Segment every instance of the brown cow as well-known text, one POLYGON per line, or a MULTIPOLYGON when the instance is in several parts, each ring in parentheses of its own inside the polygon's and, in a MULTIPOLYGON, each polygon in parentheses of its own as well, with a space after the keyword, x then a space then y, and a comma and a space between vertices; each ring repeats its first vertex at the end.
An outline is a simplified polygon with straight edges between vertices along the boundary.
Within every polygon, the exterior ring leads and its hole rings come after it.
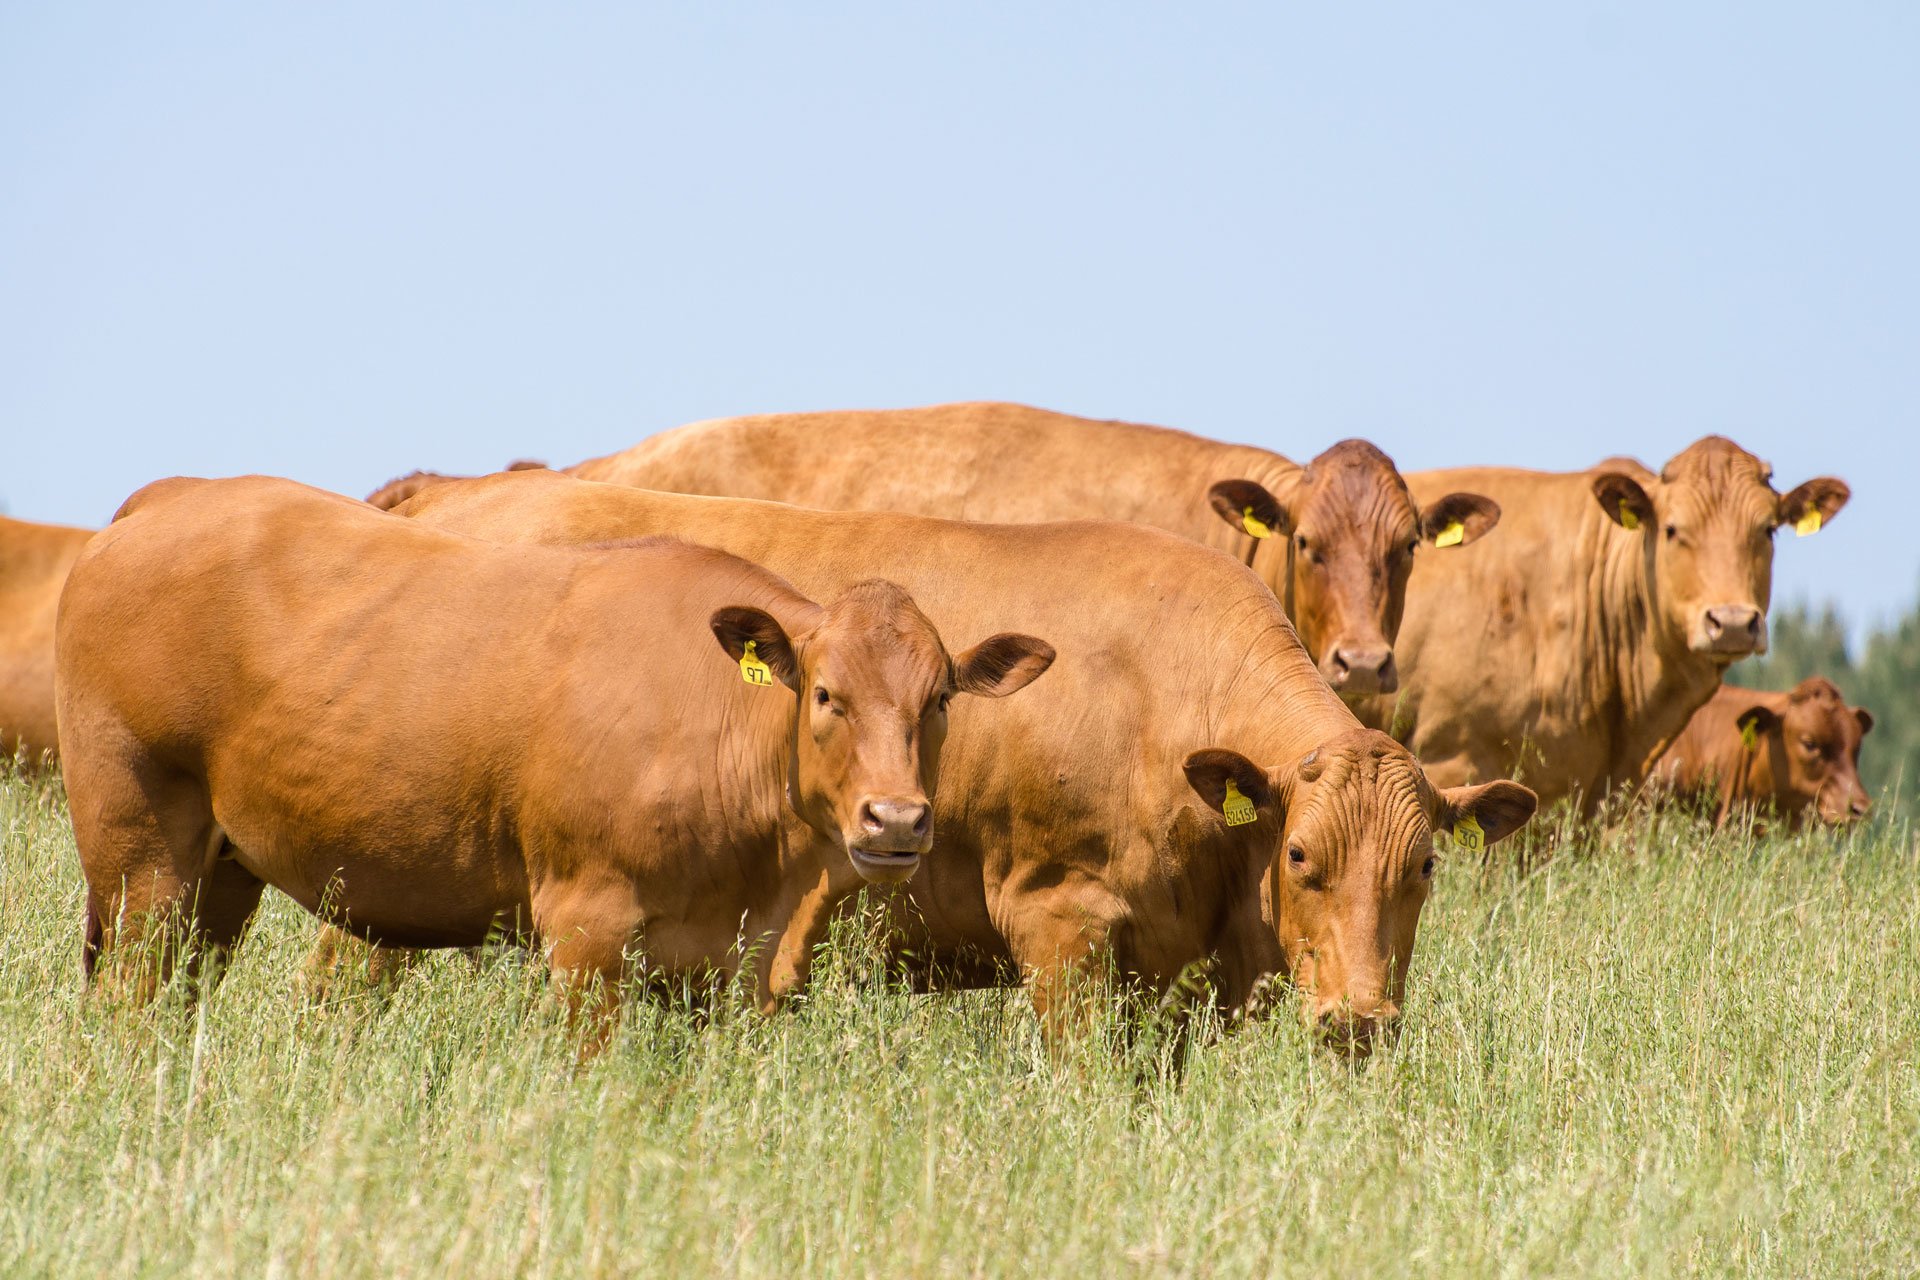
POLYGON ((1468 487, 1491 495, 1503 511, 1501 535, 1457 555, 1438 557, 1414 584, 1398 646, 1410 677, 1399 699, 1375 699, 1364 715, 1408 744, 1436 778, 1451 783, 1505 776, 1522 776, 1546 803, 1577 796, 1590 814, 1613 788, 1637 786, 1736 659, 1765 650, 1774 533, 1782 525, 1810 532, 1833 518, 1850 494, 1835 478, 1812 479, 1784 496, 1772 490, 1770 467, 1729 440, 1707 436, 1673 458, 1657 476, 1626 459, 1587 472, 1555 474, 1492 467, 1419 473, 1407 477, 1417 497, 1468 487))
POLYGON ((811 591, 826 592, 874 571, 904 584, 943 631, 989 615, 1049 636, 1062 656, 1047 679, 1021 698, 989 705, 956 726, 946 745, 938 853, 910 883, 911 902, 895 913, 895 952, 966 983, 1030 974, 1033 999, 1054 1041, 1069 1018, 1061 996, 1084 966, 1108 963, 1150 990, 1163 990, 1190 965, 1213 961, 1216 996, 1227 1009, 1241 1007, 1264 975, 1290 972, 1306 997, 1301 1007, 1340 1041, 1359 1044, 1398 1013, 1432 865, 1432 833, 1452 829, 1496 840, 1521 826, 1534 809, 1532 793, 1508 783, 1437 792, 1404 748, 1363 728, 1317 675, 1268 587, 1240 563, 1154 529, 1110 522, 998 525, 883 513, 818 512, 772 503, 666 494, 529 472, 437 486, 404 504, 399 513, 485 537, 572 545, 669 531, 761 561, 811 591))
POLYGON ((1003 522, 1098 519, 1145 523, 1226 552, 1251 564, 1285 605, 1306 648, 1331 686, 1353 698, 1397 688, 1393 650, 1416 548, 1470 545, 1500 520, 1498 505, 1473 493, 1450 493, 1417 507, 1389 457, 1357 439, 1337 443, 1305 467, 1264 449, 1228 444, 1165 428, 1084 419, 1010 403, 965 403, 904 410, 769 415, 700 422, 659 434, 623 452, 567 468, 575 476, 659 490, 772 500, 831 510, 891 510, 938 517, 1003 522))
POLYGON ((33 765, 58 751, 55 713, 53 643, 57 603, 68 572, 94 531, 80 528, 32 523, 0 517, 0 758, 20 758, 33 765))
MULTIPOLYGON (((799 985, 834 905, 863 881, 891 884, 909 876, 932 841, 931 802, 951 694, 1008 695, 1043 672, 1053 652, 1032 637, 999 634, 954 659, 907 594, 887 582, 854 582, 822 608, 755 564, 673 540, 589 550, 485 544, 287 481, 254 478, 164 481, 140 491, 74 567, 60 609, 57 652, 61 736, 74 825, 88 886, 86 962, 177 911, 202 952, 235 944, 267 883, 365 938, 401 946, 472 946, 503 923, 549 945, 556 978, 576 994, 596 978, 607 995, 635 947, 650 975, 723 976, 753 957, 752 990, 764 1007, 799 985)), ((136 970, 137 992, 149 993, 165 968, 136 970)))
POLYGON ((1654 782, 1681 796, 1713 798, 1716 802, 1715 825, 1723 825, 1735 811, 1772 811, 1784 816, 1790 829, 1797 830, 1810 812, 1827 825, 1845 825, 1867 815, 1871 804, 1857 773, 1861 741, 1874 722, 1865 708, 1848 707, 1839 689, 1825 677, 1813 676, 1785 694, 1724 686, 1695 715, 1655 769, 1654 782))
MULTIPOLYGON (((460 478, 423 470, 417 470, 386 483, 367 497, 365 502, 382 510, 390 510, 426 487, 460 478)), ((509 471, 546 469, 547 463, 534 460, 521 459, 511 463, 505 469, 509 471)))

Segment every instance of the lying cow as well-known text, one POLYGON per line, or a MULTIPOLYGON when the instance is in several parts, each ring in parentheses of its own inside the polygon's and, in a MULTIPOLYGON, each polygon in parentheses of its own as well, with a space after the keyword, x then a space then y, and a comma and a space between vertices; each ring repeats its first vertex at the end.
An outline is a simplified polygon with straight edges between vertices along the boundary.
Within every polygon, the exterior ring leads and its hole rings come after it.
POLYGON ((1653 783, 1682 797, 1713 798, 1717 826, 1739 811, 1773 812, 1783 816, 1791 829, 1798 829, 1810 813, 1827 825, 1846 825, 1868 814, 1871 802, 1858 777, 1858 757, 1864 735, 1872 729, 1874 719, 1866 709, 1848 706, 1838 688, 1825 678, 1814 675, 1786 694, 1723 686, 1695 715, 1656 768, 1653 783))
MULTIPOLYGON (((61 744, 87 893, 85 966, 178 912, 199 954, 233 946, 269 883, 322 917, 379 943, 413 947, 471 947, 504 925, 549 946, 554 975, 569 991, 612 990, 632 949, 652 976, 725 976, 752 957, 752 991, 764 1007, 799 985, 836 903, 861 884, 905 879, 932 843, 931 800, 953 695, 1010 695, 1047 669, 1053 650, 1030 636, 998 634, 955 658, 906 592, 883 581, 851 581, 821 607, 753 563, 669 539, 601 549, 494 546, 374 512, 359 503, 286 481, 255 478, 163 481, 138 492, 75 565, 60 610, 57 651, 61 744)), ((149 994, 165 966, 135 968, 136 993, 149 994)))
POLYGON ((22 758, 33 764, 58 751, 54 696, 54 631, 58 599, 68 571, 94 532, 86 529, 33 523, 0 517, 0 758, 22 758))
POLYGON ((763 563, 808 590, 829 594, 875 571, 903 584, 942 630, 967 629, 989 615, 1049 637, 1062 655, 1049 677, 1021 698, 985 706, 955 726, 946 744, 938 855, 925 863, 893 919, 896 958, 953 980, 986 984, 1024 975, 1051 1040, 1071 1021, 1064 995, 1088 966, 1111 965, 1148 989, 1162 992, 1191 965, 1211 963, 1219 1003, 1240 1009, 1265 975, 1289 973, 1304 994, 1302 1010, 1343 1043, 1360 1043, 1397 1016, 1433 867, 1433 833, 1451 831, 1470 842, 1498 840, 1523 825, 1535 807, 1532 793, 1508 781, 1439 792, 1402 746, 1362 727, 1319 677, 1267 586, 1240 563, 1154 529, 1117 523, 998 525, 883 513, 820 512, 771 503, 658 493, 534 472, 437 485, 402 505, 399 514, 485 538, 572 545, 672 531, 763 563))
MULTIPOLYGON (((675 492, 773 500, 822 509, 884 511, 986 521, 1124 520, 1154 526, 1231 554, 1252 566, 1281 601, 1326 680, 1348 698, 1394 689, 1399 684, 1393 650, 1416 548, 1470 545, 1501 517, 1497 505, 1472 493, 1450 493, 1417 507, 1390 459, 1370 444, 1352 439, 1335 445, 1304 467, 1267 449, 1230 445, 1165 428, 1084 419, 1015 404, 966 403, 902 410, 771 415, 699 422, 654 436, 626 451, 566 469, 577 477, 675 492)), ((407 494, 448 477, 417 472, 403 481, 407 494)))
POLYGON ((1408 477, 1415 497, 1432 497, 1464 487, 1491 495, 1503 512, 1500 537, 1435 560, 1413 583, 1398 648, 1409 679, 1398 699, 1373 699, 1363 716, 1411 746, 1436 779, 1451 783, 1514 775, 1524 778, 1545 803, 1576 796, 1590 813, 1612 789, 1637 786, 1738 659, 1764 650, 1775 532, 1783 527, 1810 534, 1830 522, 1849 498, 1848 486, 1833 478, 1812 479, 1784 495, 1771 488, 1771 468, 1727 439, 1709 436, 1676 455, 1657 476, 1625 459, 1588 472, 1553 474, 1494 467, 1419 473, 1408 477))

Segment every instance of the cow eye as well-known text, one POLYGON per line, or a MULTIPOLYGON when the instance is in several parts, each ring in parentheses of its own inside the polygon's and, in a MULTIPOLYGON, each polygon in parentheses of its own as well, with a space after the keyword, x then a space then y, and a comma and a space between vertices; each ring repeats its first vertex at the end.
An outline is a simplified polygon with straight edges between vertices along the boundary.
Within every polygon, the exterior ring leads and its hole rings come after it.
POLYGON ((951 693, 942 693, 937 700, 937 709, 943 713, 947 711, 950 705, 951 693))
POLYGON ((1424 861, 1421 867, 1421 875, 1423 879, 1430 879, 1434 870, 1435 860, 1433 856, 1429 855, 1424 861))
POLYGON ((1306 858, 1304 851, 1297 846, 1289 847, 1288 856, 1289 862, 1296 866, 1304 865, 1306 858))
POLYGON ((1678 530, 1676 525, 1670 523, 1665 526, 1665 537, 1670 542, 1677 540, 1678 534, 1678 530))
POLYGON ((1302 552, 1306 552, 1308 545, 1308 540, 1304 534, 1296 535, 1295 544, 1298 550, 1302 552))
POLYGON ((1410 557, 1416 554, 1420 545, 1417 539, 1407 545, 1407 553, 1410 557))
POLYGON ((831 700, 830 693, 823 687, 816 687, 814 694, 814 700, 817 705, 824 706, 828 705, 831 700))

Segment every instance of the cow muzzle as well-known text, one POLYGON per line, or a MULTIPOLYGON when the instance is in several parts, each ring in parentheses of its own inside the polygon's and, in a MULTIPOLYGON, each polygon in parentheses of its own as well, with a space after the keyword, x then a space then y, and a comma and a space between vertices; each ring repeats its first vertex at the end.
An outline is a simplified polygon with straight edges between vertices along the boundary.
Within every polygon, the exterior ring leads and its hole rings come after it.
POLYGON ((1324 1046, 1351 1058, 1364 1058, 1377 1046, 1390 1043, 1397 1031, 1400 1014, 1398 1005, 1389 999, 1359 1004, 1343 1001, 1318 1004, 1313 1013, 1314 1028, 1324 1046))
POLYGON ((1702 620, 1701 636, 1705 643, 1695 643, 1694 648, 1709 653, 1739 657, 1766 652, 1766 622, 1764 613, 1751 605, 1715 605, 1705 610, 1702 620))
POLYGON ((871 883, 900 883, 911 877, 922 855, 931 850, 933 821, 931 805, 924 798, 868 796, 858 804, 855 829, 846 843, 856 870, 871 883))
POLYGON ((1398 687, 1397 670, 1392 649, 1385 646, 1335 646, 1321 664, 1322 675, 1330 686, 1344 697, 1355 698, 1395 692, 1398 687))
POLYGON ((1846 826, 1866 818, 1871 810, 1871 801, 1862 789, 1856 785, 1844 788, 1830 787, 1821 792, 1815 807, 1821 821, 1828 826, 1846 826))

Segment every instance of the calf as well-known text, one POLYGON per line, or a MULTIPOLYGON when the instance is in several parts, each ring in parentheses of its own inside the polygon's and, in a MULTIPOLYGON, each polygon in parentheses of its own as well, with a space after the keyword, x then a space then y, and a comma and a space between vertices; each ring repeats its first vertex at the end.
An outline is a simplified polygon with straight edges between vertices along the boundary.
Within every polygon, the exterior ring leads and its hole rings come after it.
POLYGON ((1848 707, 1839 689, 1824 677, 1813 676, 1786 693, 1764 692, 1724 685, 1693 717, 1655 770, 1654 781, 1679 795, 1714 798, 1716 825, 1723 825, 1735 812, 1771 810, 1783 816, 1791 829, 1798 829, 1810 813, 1827 825, 1845 825, 1865 816, 1872 806, 1857 773, 1861 741, 1874 724, 1865 708, 1848 707))
MULTIPOLYGON (((576 993, 598 981, 603 1001, 633 953, 650 975, 724 977, 750 961, 753 997, 765 1008, 799 985, 834 905, 859 885, 908 878, 933 840, 931 805, 952 696, 1012 694, 1047 668, 1053 652, 1032 637, 998 634, 954 659, 907 593, 885 581, 851 582, 822 607, 761 568, 727 554, 666 539, 594 549, 495 546, 371 511, 362 504, 285 480, 163 481, 138 493, 75 565, 60 610, 57 643, 60 731, 76 837, 88 885, 85 964, 168 921, 185 925, 193 956, 234 946, 268 883, 331 922, 378 943, 412 947, 471 947, 503 925, 548 946, 556 979, 576 993)), ((134 967, 135 994, 148 994, 167 971, 163 961, 134 967)))

